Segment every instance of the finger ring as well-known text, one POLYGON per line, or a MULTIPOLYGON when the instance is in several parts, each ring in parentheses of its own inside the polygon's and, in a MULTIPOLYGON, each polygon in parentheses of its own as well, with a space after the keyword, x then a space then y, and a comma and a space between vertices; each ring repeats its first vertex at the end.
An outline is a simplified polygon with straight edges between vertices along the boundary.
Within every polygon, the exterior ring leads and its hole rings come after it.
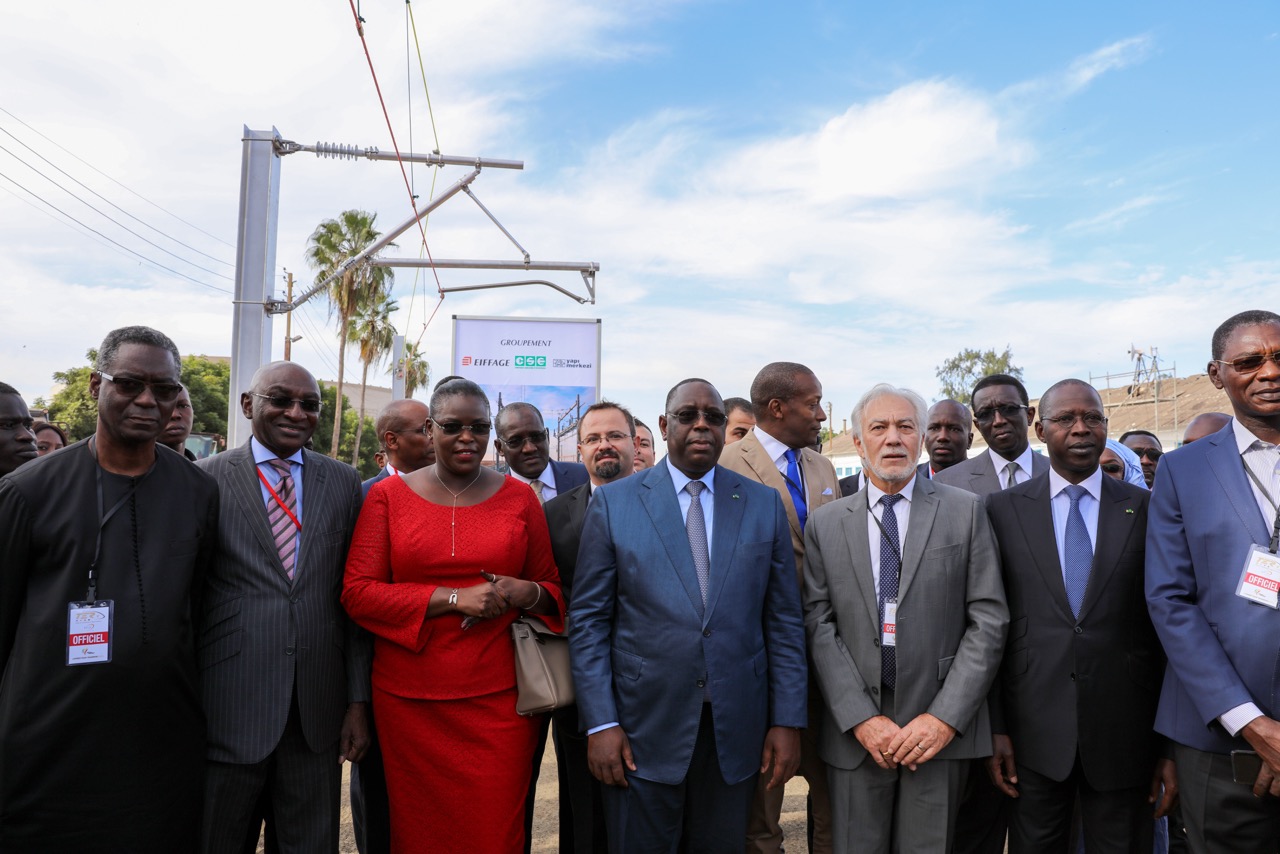
POLYGON ((923 744, 918 744, 915 749, 919 751, 923 751, 924 749, 922 745, 923 744))

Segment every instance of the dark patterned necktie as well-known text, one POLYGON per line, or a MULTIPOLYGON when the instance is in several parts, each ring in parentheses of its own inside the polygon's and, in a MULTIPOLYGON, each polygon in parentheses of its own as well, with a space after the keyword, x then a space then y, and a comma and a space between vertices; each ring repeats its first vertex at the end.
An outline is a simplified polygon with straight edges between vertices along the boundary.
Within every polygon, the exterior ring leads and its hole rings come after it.
POLYGON ((1070 505, 1065 532, 1064 565, 1065 583, 1068 599, 1073 615, 1078 617, 1085 595, 1093 561, 1093 547, 1078 503, 1088 491, 1082 485, 1068 485, 1065 490, 1070 500, 1070 505))
MULTIPOLYGON (((883 506, 882 519, 883 530, 880 539, 879 588, 879 614, 882 628, 884 621, 886 600, 897 600, 901 565, 898 523, 894 505, 904 497, 900 494, 882 495, 879 503, 883 506)), ((882 662, 882 684, 890 690, 896 690, 896 646, 890 646, 881 642, 882 662)))
POLYGON ((280 559, 290 581, 294 578, 296 566, 296 554, 298 529, 293 520, 297 516, 295 489, 290 463, 286 460, 274 459, 267 461, 281 476, 274 488, 280 501, 273 499, 269 502, 268 517, 269 524, 280 559))

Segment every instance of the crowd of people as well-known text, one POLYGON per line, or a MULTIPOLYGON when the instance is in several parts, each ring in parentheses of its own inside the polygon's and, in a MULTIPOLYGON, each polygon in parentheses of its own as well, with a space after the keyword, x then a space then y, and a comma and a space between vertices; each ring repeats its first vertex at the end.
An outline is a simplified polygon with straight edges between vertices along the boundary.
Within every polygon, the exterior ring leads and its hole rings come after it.
POLYGON ((342 763, 352 761, 351 805, 360 852, 529 852, 535 788, 547 738, 556 749, 560 852, 782 852, 782 789, 797 772, 808 782, 807 839, 785 842, 815 852, 933 852, 1277 854, 1280 849, 1280 314, 1249 310, 1225 320, 1212 335, 1208 378, 1227 395, 1232 412, 1198 415, 1175 451, 1144 430, 1109 438, 1107 407, 1088 382, 1063 378, 1032 403, 1021 381, 1003 373, 980 378, 967 401, 926 402, 915 391, 880 382, 860 397, 850 419, 862 471, 843 480, 820 450, 823 385, 806 365, 774 361, 758 371, 747 398, 724 398, 712 382, 692 377, 672 385, 655 424, 666 454, 655 462, 655 434, 620 403, 595 402, 577 422, 579 463, 553 462, 543 414, 525 401, 494 410, 482 387, 461 376, 440 380, 428 401, 395 400, 376 419, 383 469, 372 479, 309 448, 322 403, 316 378, 296 362, 266 364, 239 399, 251 440, 206 460, 183 459, 193 417, 174 342, 146 326, 114 330, 102 342, 89 386, 99 412, 95 432, 74 442, 55 424, 35 424, 19 392, 0 382, 0 850, 20 852, 254 852, 264 827, 269 852, 337 852, 342 763), (575 702, 546 715, 519 716, 511 625, 525 614, 568 636, 575 702), (491 439, 507 473, 485 464, 491 439), (971 455, 975 427, 987 447, 971 455))

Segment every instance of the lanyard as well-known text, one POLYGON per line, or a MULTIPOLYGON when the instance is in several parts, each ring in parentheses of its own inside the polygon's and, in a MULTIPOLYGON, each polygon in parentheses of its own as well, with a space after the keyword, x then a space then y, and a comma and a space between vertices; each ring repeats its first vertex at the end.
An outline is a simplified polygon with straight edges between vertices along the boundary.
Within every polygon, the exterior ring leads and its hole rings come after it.
POLYGON ((1247 463, 1242 455, 1241 459, 1246 473, 1275 512, 1275 519, 1269 545, 1269 551, 1275 555, 1280 547, 1280 508, 1260 480, 1247 463))
POLYGON ((95 549, 88 573, 88 585, 86 600, 90 602, 96 601, 97 585, 97 568, 101 548, 103 531, 110 520, 135 494, 142 481, 154 471, 155 463, 141 477, 133 478, 128 491, 108 510, 104 511, 105 501, 101 466, 98 462, 95 442, 91 441, 89 445, 95 461, 96 489, 99 523, 96 535, 95 549))
MULTIPOLYGON (((897 571, 897 578, 900 586, 901 581, 902 565, 903 564, 900 544, 890 538, 880 519, 875 516, 869 506, 868 511, 871 518, 880 530, 883 540, 889 543, 897 559, 898 566, 897 571)), ((891 508, 885 507, 882 512, 896 512, 891 508)))
POLYGON ((261 470, 255 464, 255 469, 261 482, 268 490, 271 496, 280 507, 290 518, 299 533, 303 530, 301 524, 296 516, 282 500, 276 491, 266 479, 261 470))

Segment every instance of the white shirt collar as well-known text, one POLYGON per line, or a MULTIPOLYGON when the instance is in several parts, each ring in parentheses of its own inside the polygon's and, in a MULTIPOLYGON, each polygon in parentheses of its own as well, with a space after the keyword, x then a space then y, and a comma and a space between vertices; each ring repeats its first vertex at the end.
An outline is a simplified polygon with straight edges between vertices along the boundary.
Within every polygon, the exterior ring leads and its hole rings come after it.
MULTIPOLYGON (((1080 483, 1094 499, 1100 501, 1100 496, 1103 472, 1098 468, 1080 483)), ((1071 484, 1051 467, 1049 471, 1050 491, 1050 499, 1056 498, 1064 489, 1071 484)))
POLYGON ((1014 460, 1009 460, 1000 455, 993 449, 987 448, 994 467, 998 475, 1003 475, 1009 462, 1017 463, 1021 471, 1030 478, 1033 474, 1033 457, 1034 453, 1029 444, 1022 454, 1014 460))
MULTIPOLYGON (((753 433, 765 451, 776 466, 781 466, 787 451, 792 449, 760 428, 757 424, 753 429, 753 433)), ((797 459, 799 461, 799 451, 796 451, 797 459)))
POLYGON ((1265 446, 1270 446, 1270 444, 1262 440, 1250 431, 1237 419, 1233 417, 1231 421, 1232 429, 1235 440, 1239 453, 1242 455, 1251 448, 1255 442, 1260 442, 1265 446))
MULTIPOLYGON (((255 464, 260 464, 270 460, 279 459, 277 454, 263 445, 255 436, 251 438, 251 448, 255 464)), ((292 455, 286 458, 287 461, 300 465, 304 465, 304 459, 301 448, 292 455)))
POLYGON ((556 490, 556 483, 552 466, 549 461, 546 467, 536 478, 530 479, 526 478, 518 473, 513 469, 509 468, 508 473, 511 477, 519 481, 527 484, 531 484, 533 480, 541 481, 544 485, 556 490))
MULTIPOLYGON (((882 490, 868 477, 864 474, 864 478, 868 494, 867 498, 869 507, 874 507, 886 493, 882 490)), ((911 479, 907 483, 897 494, 902 496, 909 504, 912 501, 914 488, 917 477, 917 473, 913 471, 911 479)))
MULTIPOLYGON (((677 494, 683 491, 687 485, 693 480, 673 465, 669 455, 662 460, 667 466, 677 494)), ((714 495, 714 478, 715 468, 713 468, 698 480, 705 484, 707 492, 714 495)))

